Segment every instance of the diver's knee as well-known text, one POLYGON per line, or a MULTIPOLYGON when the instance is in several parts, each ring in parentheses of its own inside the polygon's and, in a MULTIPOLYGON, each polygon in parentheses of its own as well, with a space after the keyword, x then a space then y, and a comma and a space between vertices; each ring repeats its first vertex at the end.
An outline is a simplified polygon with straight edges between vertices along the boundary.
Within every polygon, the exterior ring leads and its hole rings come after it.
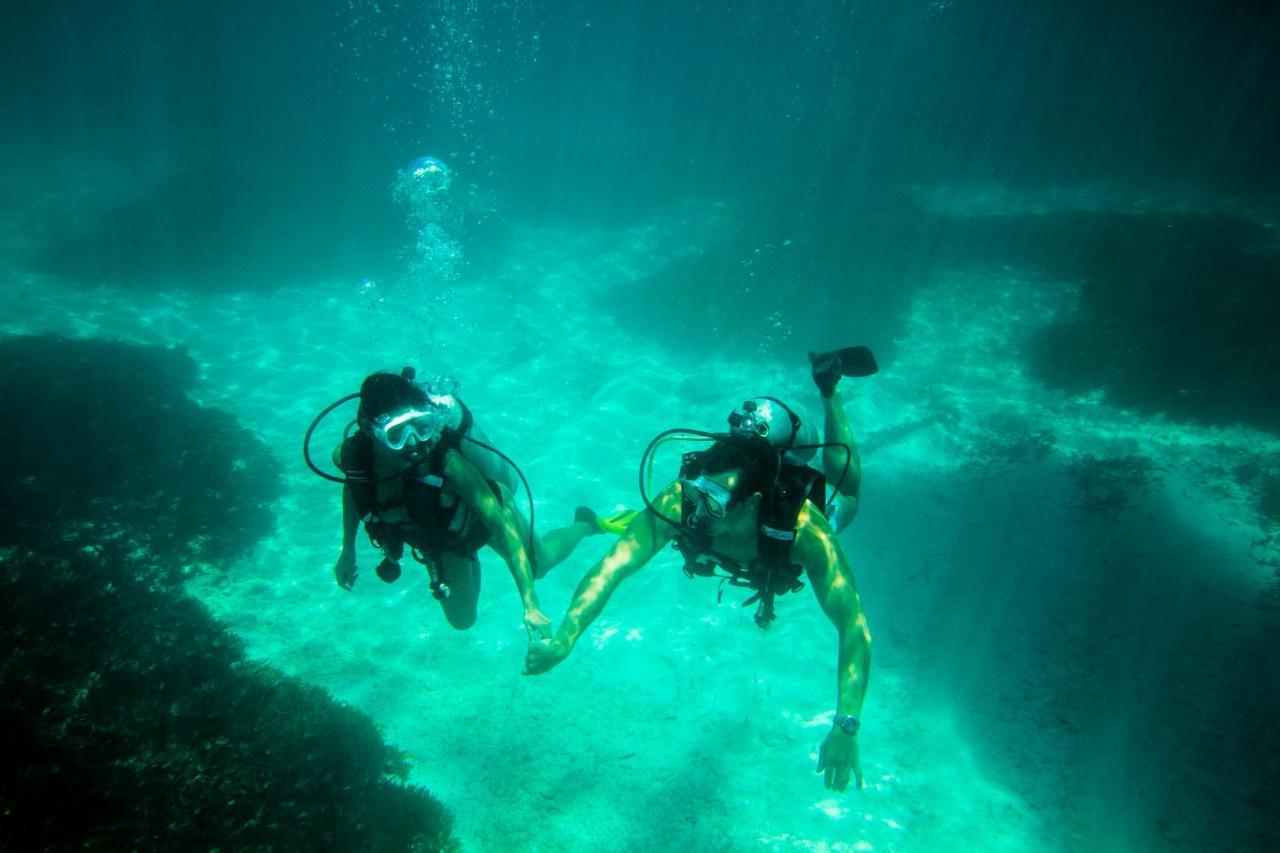
POLYGON ((445 609, 445 615, 448 622, 451 627, 460 631, 467 630, 474 626, 477 619, 477 606, 473 605, 468 608, 445 609))
POLYGON ((478 612, 478 596, 469 595, 465 601, 455 590, 455 594, 441 603, 446 619, 452 628, 459 630, 466 630, 472 627, 477 620, 478 612))
POLYGON ((832 511, 829 517, 832 527, 837 534, 847 528, 857 514, 859 505, 859 500, 841 494, 833 503, 832 511))
POLYGON ((553 567, 559 563, 563 556, 558 559, 551 554, 542 541, 536 541, 532 555, 533 561, 533 576, 535 580, 543 578, 553 567))

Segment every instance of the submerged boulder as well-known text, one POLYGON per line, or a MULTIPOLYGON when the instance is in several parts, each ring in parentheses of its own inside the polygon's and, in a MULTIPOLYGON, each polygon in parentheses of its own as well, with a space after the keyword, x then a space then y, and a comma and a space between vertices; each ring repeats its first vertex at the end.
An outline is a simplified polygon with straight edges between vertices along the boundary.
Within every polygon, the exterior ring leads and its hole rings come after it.
POLYGON ((264 445, 224 413, 199 407, 186 396, 196 377, 195 363, 181 351, 41 336, 0 341, 0 390, 5 397, 0 436, 10 456, 0 487, 0 744, 6 759, 0 775, 0 849, 167 849, 452 850, 451 815, 425 789, 404 784, 409 767, 402 753, 385 744, 369 717, 265 665, 248 661, 238 640, 182 589, 183 565, 222 566, 251 550, 273 527, 271 504, 281 492, 280 468, 264 445))
POLYGON ((0 444, 7 452, 6 469, 0 484, 0 541, 41 547, 53 541, 84 547, 120 541, 178 564, 185 561, 223 562, 243 555, 274 530, 273 502, 282 494, 281 467, 264 444, 226 412, 197 405, 187 394, 196 384, 197 365, 185 351, 42 335, 0 340, 0 397, 5 403, 0 421, 0 444))

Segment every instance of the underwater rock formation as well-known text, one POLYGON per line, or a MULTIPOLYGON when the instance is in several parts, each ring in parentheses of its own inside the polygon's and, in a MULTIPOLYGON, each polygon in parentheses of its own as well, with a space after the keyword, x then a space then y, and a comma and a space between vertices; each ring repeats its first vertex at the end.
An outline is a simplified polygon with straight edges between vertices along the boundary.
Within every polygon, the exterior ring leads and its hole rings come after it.
POLYGON ((225 561, 244 554, 275 527, 270 505, 281 495, 280 466, 264 445, 225 412, 200 407, 186 395, 196 382, 197 364, 183 352, 96 340, 70 340, 53 335, 0 340, 0 396, 6 401, 6 415, 0 419, 0 445, 7 453, 5 477, 0 483, 0 541, 40 548, 53 541, 84 546, 122 541, 153 554, 169 556, 174 567, 181 561, 225 561))
POLYGON ((449 812, 423 789, 403 783, 409 768, 403 755, 383 742, 374 721, 323 692, 244 658, 242 645, 181 588, 184 563, 228 560, 245 553, 272 530, 271 503, 281 490, 279 468, 263 445, 223 413, 200 408, 186 398, 196 367, 184 353, 102 342, 43 337, 0 341, 6 411, 0 429, 11 463, 0 487, 0 749, 7 756, 0 777, 0 849, 271 849, 417 851, 454 849, 449 812))
POLYGON ((1046 273, 1081 283, 1076 308, 1042 331, 1029 354, 1034 372, 1047 383, 1077 394, 1102 388, 1112 404, 1218 426, 1242 422, 1272 432, 1280 429, 1280 381, 1274 368, 1280 358, 1276 329, 1280 323, 1280 252, 1270 230, 1254 223, 1217 216, 1184 214, 1144 215, 1065 214, 1047 217, 1034 236, 1035 258, 1046 273))

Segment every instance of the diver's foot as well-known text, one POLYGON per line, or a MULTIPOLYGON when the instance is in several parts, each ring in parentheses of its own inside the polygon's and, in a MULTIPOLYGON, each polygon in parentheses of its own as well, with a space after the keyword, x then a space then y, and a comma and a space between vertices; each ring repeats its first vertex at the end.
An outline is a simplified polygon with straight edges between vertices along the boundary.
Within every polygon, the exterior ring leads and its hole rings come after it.
POLYGON ((829 398, 833 395, 836 385, 841 377, 840 360, 838 351, 823 353, 809 353, 813 379, 823 398, 829 398))
POLYGON ((842 376, 859 377, 872 375, 878 371, 878 366, 870 349, 864 346, 855 346, 822 353, 809 353, 813 378, 823 397, 828 398, 833 395, 836 385, 842 376))
POLYGON ((574 520, 587 525, 591 530, 591 535, 606 533, 616 535, 624 533, 631 521, 639 513, 634 510, 622 510, 603 518, 587 506, 578 506, 575 511, 574 520))

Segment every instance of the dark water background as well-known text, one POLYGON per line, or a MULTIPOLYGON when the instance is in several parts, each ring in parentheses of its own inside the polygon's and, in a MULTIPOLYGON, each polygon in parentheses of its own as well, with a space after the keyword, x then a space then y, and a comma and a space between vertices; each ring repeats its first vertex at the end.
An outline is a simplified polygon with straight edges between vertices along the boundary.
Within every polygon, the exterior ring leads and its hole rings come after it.
MULTIPOLYGON (((470 4, 464 2, 272 3, 22 2, 6 3, 1 56, 8 169, 55 154, 57 167, 40 170, 34 191, 91 187, 101 160, 140 178, 137 199, 97 223, 46 223, 54 234, 85 248, 81 271, 141 278, 174 265, 211 270, 220 264, 257 282, 263 270, 295 270, 301 255, 328 273, 360 275, 384 261, 402 223, 385 204, 387 176, 424 151, 473 167, 469 176, 517 217, 634 221, 682 196, 743 199, 760 212, 755 229, 770 236, 783 226, 827 251, 901 213, 903 186, 988 182, 1031 188, 1107 181, 1128 188, 1174 183, 1228 194, 1275 191, 1274 146, 1279 137, 1280 15, 1272 4, 1192 2, 810 2, 783 9, 774 3, 470 4)), ((816 272, 836 259, 805 258, 816 272)))
POLYGON ((888 356, 910 292, 941 266, 1028 261, 1051 277, 1093 280, 1122 275, 1135 303, 1097 307, 1102 331, 1078 332, 1058 350, 1114 349, 1117 336, 1145 320, 1157 292, 1180 340, 1200 319, 1198 286, 1242 290, 1238 312, 1220 305, 1215 324, 1232 334, 1150 353, 1151 370, 1139 376, 1106 376, 1106 366, 1081 363, 1085 385, 1124 386, 1131 403, 1230 421, 1237 410, 1270 427, 1278 423, 1270 330, 1278 321, 1274 267, 1256 260, 1269 236, 1239 213, 1144 219, 1110 211, 1027 224, 1005 216, 963 220, 923 212, 911 189, 995 184, 1012 191, 1100 185, 1125 195, 1188 193, 1222 204, 1274 194, 1280 177, 1272 162, 1280 133, 1280 12, 1270 3, 981 2, 644 4, 412 2, 226 4, 200 1, 179 7, 149 2, 7 3, 0 44, 6 203, 28 209, 25 234, 5 248, 32 266, 86 282, 246 289, 304 278, 391 276, 406 237, 402 213, 387 202, 391 174, 425 152, 445 158, 469 187, 468 256, 498 258, 513 223, 634 226, 688 198, 726 200, 747 213, 694 257, 600 306, 659 341, 685 347, 708 325, 733 346, 758 334, 756 317, 771 313, 799 340, 841 341, 854 329, 888 356), (1243 384, 1262 390, 1185 406, 1185 373, 1245 364, 1243 384), (657 316, 651 306, 694 287, 705 297, 676 317, 657 316), (1204 259, 1210 275, 1175 288, 1188 254, 1204 259), (748 290, 742 266, 749 259, 772 283, 748 290))

